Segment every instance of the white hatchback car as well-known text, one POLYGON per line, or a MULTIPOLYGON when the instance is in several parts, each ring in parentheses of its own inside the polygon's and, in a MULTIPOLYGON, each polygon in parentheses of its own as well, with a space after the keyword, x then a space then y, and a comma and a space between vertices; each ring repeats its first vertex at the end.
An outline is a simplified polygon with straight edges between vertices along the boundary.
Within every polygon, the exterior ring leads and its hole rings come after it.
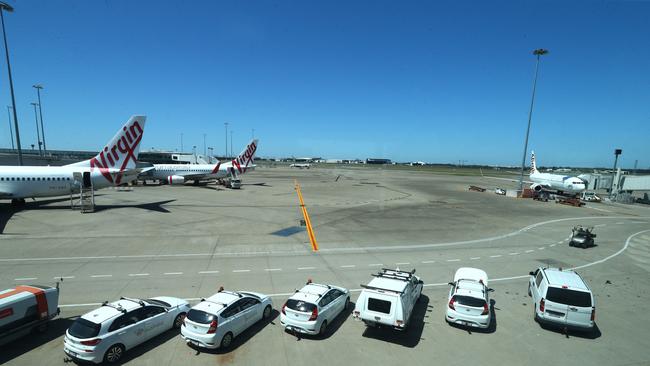
POLYGON ((219 292, 205 299, 190 309, 181 327, 181 336, 188 344, 193 346, 212 349, 220 348, 228 348, 231 344, 233 339, 252 325, 261 320, 269 319, 272 314, 272 302, 269 296, 257 293, 242 291, 238 292, 226 291, 220 288, 219 292))
POLYGON ((350 301, 349 290, 342 287, 312 283, 310 279, 302 289, 296 291, 286 302, 282 308, 280 321, 286 330, 313 335, 317 334, 321 335, 325 334, 328 325, 341 313, 348 308, 350 301))
POLYGON ((179 328, 186 314, 190 309, 189 303, 182 299, 170 297, 157 297, 149 299, 135 299, 122 297, 119 301, 108 303, 103 303, 101 307, 79 317, 68 329, 64 338, 64 353, 74 360, 98 363, 118 363, 126 351, 172 328, 179 328))
POLYGON ((449 294, 448 306, 445 319, 448 323, 453 324, 484 329, 489 327, 491 319, 488 294, 491 290, 488 286, 488 278, 486 272, 475 268, 464 267, 458 269, 454 276, 454 281, 449 283, 451 287, 449 294))

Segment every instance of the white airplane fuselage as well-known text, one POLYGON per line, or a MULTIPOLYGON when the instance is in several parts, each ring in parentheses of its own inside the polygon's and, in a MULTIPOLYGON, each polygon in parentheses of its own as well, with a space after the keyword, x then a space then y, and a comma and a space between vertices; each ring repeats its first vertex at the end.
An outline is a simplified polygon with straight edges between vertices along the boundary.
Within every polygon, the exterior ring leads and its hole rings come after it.
MULTIPOLYGON (((99 189, 113 186, 98 169, 92 169, 88 167, 62 166, 60 167, 18 166, 0 166, 0 192, 12 192, 9 195, 5 194, 3 198, 9 198, 14 199, 38 197, 46 197, 66 195, 74 192, 78 192, 80 188, 80 182, 74 180, 73 173, 78 172, 90 172, 90 177, 94 189, 99 189)), ((126 182, 137 177, 137 173, 125 171, 122 174, 122 181, 126 182)), ((114 177, 120 174, 118 169, 109 169, 104 171, 114 177)))
POLYGON ((538 191, 542 189, 551 190, 574 194, 578 194, 586 190, 586 186, 583 180, 576 177, 566 176, 548 173, 534 173, 530 175, 530 179, 533 183, 531 187, 538 191))

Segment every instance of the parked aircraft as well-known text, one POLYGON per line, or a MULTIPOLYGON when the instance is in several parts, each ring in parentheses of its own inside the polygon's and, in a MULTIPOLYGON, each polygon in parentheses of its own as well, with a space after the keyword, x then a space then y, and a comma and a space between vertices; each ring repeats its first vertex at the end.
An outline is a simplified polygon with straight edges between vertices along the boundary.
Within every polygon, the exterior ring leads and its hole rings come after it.
POLYGON ((535 153, 532 151, 531 158, 531 162, 530 179, 532 183, 530 187, 536 191, 549 190, 556 191, 559 193, 578 194, 586 190, 586 185, 584 181, 578 177, 568 176, 558 174, 542 173, 537 170, 535 157, 535 153))
POLYGON ((291 166, 289 167, 294 168, 304 169, 303 168, 309 169, 311 165, 312 164, 306 163, 294 163, 289 165, 291 166))
POLYGON ((124 184, 136 178, 144 169, 136 168, 136 163, 145 126, 146 116, 132 116, 117 133, 97 155, 91 159, 68 165, 56 167, 48 166, 0 166, 0 199, 11 199, 14 205, 24 204, 26 198, 57 196, 78 192, 82 185, 96 189, 124 184), (79 174, 81 180, 75 180, 75 173, 79 174))
POLYGON ((200 180, 219 179, 236 176, 254 168, 253 162, 258 144, 258 140, 254 139, 249 143, 239 156, 229 162, 224 163, 220 162, 216 164, 153 164, 153 169, 143 174, 142 178, 157 179, 168 184, 183 184, 188 181, 193 181, 197 184, 200 180))

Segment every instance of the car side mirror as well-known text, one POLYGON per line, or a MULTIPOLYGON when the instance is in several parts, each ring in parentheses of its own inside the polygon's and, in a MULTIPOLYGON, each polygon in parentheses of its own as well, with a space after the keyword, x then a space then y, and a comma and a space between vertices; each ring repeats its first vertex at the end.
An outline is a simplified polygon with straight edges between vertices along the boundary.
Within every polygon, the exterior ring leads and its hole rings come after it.
POLYGON ((496 291, 492 288, 488 288, 488 292, 493 292, 496 291))
POLYGON ((418 283, 420 284, 424 284, 423 280, 419 280, 418 283))
POLYGON ((532 270, 530 273, 529 271, 529 275, 534 276, 535 276, 535 274, 532 270))
POLYGON ((448 285, 454 286, 455 284, 452 282, 448 282, 448 285))

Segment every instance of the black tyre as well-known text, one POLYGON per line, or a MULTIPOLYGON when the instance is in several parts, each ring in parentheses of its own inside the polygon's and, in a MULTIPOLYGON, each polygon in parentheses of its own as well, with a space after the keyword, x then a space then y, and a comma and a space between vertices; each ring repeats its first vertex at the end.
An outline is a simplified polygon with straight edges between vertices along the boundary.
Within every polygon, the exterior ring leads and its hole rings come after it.
POLYGON ((344 310, 344 311, 348 309, 350 304, 350 299, 348 296, 345 301, 344 310))
POLYGON ((223 349, 227 349, 232 343, 233 338, 233 334, 230 332, 229 332, 225 334, 221 341, 220 346, 223 349))
POLYGON ((174 320, 173 324, 173 328, 175 329, 179 329, 182 325, 185 317, 187 315, 184 313, 179 313, 174 320))
POLYGON ((264 309, 263 313, 262 320, 266 320, 270 318, 272 311, 272 309, 270 305, 267 305, 264 309))
POLYGON ((109 347, 104 356, 104 363, 109 364, 115 364, 119 363, 122 358, 124 354, 125 350, 124 346, 120 344, 116 344, 109 347))
POLYGON ((319 330, 319 334, 320 336, 324 336, 326 334, 327 330, 327 320, 323 321, 321 325, 319 330))
POLYGON ((582 243, 581 247, 584 249, 588 248, 586 247, 588 246, 586 241, 582 243))

